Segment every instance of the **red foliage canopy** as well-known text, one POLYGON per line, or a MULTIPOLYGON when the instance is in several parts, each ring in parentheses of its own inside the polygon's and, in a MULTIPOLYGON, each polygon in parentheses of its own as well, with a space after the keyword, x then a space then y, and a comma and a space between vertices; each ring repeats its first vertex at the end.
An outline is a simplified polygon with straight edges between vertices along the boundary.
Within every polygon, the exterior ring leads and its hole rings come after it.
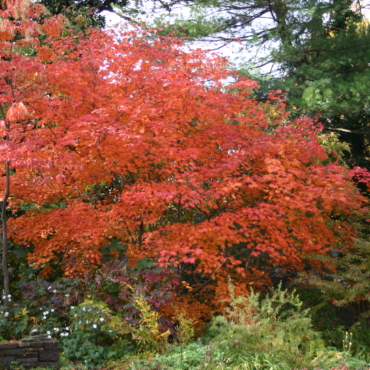
MULTIPOLYGON (((243 79, 225 87, 225 81, 231 74, 224 59, 198 50, 185 52, 179 40, 157 37, 149 32, 122 32, 115 35, 95 30, 84 36, 65 31, 61 37, 63 18, 50 18, 42 26, 32 21, 28 12, 12 21, 3 11, 0 29, 0 87, 2 116, 0 124, 0 138, 9 135, 9 140, 0 140, 0 162, 10 161, 13 169, 10 207, 17 216, 10 221, 10 233, 14 241, 35 248, 28 260, 35 266, 46 266, 53 259, 63 264, 66 275, 82 274, 101 262, 101 249, 117 237, 126 248, 132 263, 145 256, 156 260, 161 266, 177 269, 182 280, 189 279, 193 293, 211 288, 216 301, 225 296, 225 284, 228 274, 234 278, 241 289, 248 289, 248 284, 269 285, 272 274, 278 271, 303 270, 308 263, 310 254, 325 253, 335 245, 350 244, 353 231, 350 225, 332 218, 337 213, 348 215, 359 212, 362 200, 352 183, 346 168, 328 161, 325 150, 318 142, 314 122, 304 118, 291 123, 282 107, 275 102, 258 103, 249 97, 256 82, 243 79), (36 37, 38 30, 51 36, 41 44, 36 37), (26 37, 16 42, 14 36, 19 31, 26 37)), ((36 19, 37 7, 28 3, 27 11, 33 11, 36 19)), ((4 183, 4 177, 0 177, 0 188, 4 183)))

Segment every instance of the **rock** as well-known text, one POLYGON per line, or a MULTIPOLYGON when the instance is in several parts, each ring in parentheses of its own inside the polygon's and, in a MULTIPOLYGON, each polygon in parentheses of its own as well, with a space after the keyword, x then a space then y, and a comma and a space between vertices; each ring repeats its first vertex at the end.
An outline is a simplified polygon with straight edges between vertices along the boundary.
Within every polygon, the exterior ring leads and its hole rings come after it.
POLYGON ((42 361, 59 361, 60 355, 58 350, 53 350, 49 351, 44 351, 39 353, 39 360, 42 361))
POLYGON ((51 340, 49 339, 47 334, 36 334, 38 335, 34 335, 27 337, 21 339, 20 342, 38 342, 47 341, 51 340))

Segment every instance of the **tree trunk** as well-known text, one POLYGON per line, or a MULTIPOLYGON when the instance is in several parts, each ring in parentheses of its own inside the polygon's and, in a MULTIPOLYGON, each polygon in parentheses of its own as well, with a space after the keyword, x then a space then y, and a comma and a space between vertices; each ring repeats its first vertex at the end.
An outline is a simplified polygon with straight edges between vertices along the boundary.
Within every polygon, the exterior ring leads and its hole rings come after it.
POLYGON ((2 236, 3 240, 2 242, 3 250, 2 259, 3 281, 3 291, 5 298, 4 302, 6 306, 9 301, 8 294, 9 296, 9 287, 10 283, 8 265, 8 251, 7 218, 6 214, 7 202, 9 197, 10 191, 10 178, 9 161, 7 161, 5 166, 6 186, 2 206, 1 216, 2 220, 2 227, 3 231, 2 236))

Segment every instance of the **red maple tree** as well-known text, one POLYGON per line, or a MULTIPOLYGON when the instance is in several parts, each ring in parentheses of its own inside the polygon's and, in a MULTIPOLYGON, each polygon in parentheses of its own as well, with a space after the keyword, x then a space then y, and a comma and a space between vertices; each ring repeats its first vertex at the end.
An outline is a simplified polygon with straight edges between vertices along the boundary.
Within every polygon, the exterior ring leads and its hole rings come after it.
POLYGON ((8 189, 2 204, 16 214, 22 208, 22 214, 9 220, 9 236, 18 244, 35 247, 28 260, 35 267, 44 267, 44 274, 50 273, 50 262, 55 261, 63 267, 66 275, 83 274, 101 262, 101 249, 116 238, 127 247, 126 253, 132 264, 144 257, 154 259, 162 268, 173 269, 183 283, 175 288, 177 302, 200 307, 217 307, 227 295, 226 282, 230 275, 241 292, 247 292, 251 284, 260 289, 270 285, 273 274, 321 267, 317 261, 310 261, 309 255, 325 253, 336 245, 351 245, 354 229, 342 219, 333 218, 333 214, 350 215, 360 211, 363 200, 352 183, 346 167, 328 161, 325 150, 319 143, 314 122, 308 119, 290 121, 282 105, 273 100, 267 103, 258 103, 250 97, 256 83, 247 79, 240 79, 226 86, 225 82, 232 74, 225 59, 199 50, 184 51, 180 41, 169 37, 158 37, 150 31, 139 30, 114 34, 92 29, 85 36, 66 31, 60 36, 63 18, 50 18, 41 25, 35 21, 39 8, 29 3, 8 0, 6 4, 22 5, 25 13, 8 15, 9 9, 1 11, 0 54, 1 131, 0 160, 2 164, 0 186, 8 189), (47 32, 50 37, 40 42, 36 35, 47 32), (194 299, 198 294, 210 302, 201 304, 194 299), (19 32, 23 38, 13 38, 19 32), (12 188, 5 186, 7 178, 12 188))

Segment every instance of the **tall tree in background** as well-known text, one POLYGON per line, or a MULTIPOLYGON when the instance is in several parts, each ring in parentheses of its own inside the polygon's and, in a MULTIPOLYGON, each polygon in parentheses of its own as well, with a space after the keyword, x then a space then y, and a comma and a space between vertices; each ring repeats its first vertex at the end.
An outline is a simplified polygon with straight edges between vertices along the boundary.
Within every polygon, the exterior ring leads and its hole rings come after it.
POLYGON ((321 22, 320 27, 302 42, 302 46, 295 48, 286 45, 277 56, 286 72, 281 79, 275 80, 275 86, 280 85, 288 94, 288 100, 291 109, 297 115, 319 115, 326 128, 341 133, 341 139, 351 144, 351 155, 347 163, 351 166, 356 165, 370 167, 369 159, 370 117, 369 113, 370 99, 368 92, 370 88, 370 69, 368 61, 370 60, 370 32, 369 23, 364 20, 360 13, 351 8, 351 1, 333 1, 333 6, 325 22, 321 22))

